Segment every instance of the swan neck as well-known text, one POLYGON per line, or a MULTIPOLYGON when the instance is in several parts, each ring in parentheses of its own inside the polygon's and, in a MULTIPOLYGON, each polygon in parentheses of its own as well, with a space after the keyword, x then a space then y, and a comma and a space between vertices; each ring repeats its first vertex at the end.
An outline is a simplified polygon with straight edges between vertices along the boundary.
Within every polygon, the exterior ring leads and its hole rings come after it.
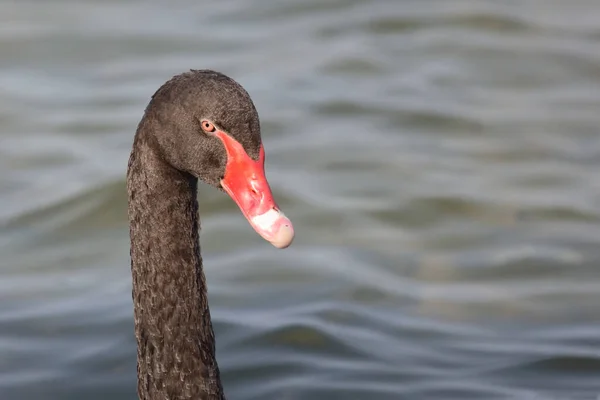
POLYGON ((141 400, 174 399, 224 399, 223 392, 216 360, 214 336, 207 299, 206 285, 200 252, 198 230, 197 179, 186 173, 177 170, 162 160, 143 135, 138 132, 130 158, 127 172, 128 210, 130 224, 132 291, 137 349, 138 394, 141 400))

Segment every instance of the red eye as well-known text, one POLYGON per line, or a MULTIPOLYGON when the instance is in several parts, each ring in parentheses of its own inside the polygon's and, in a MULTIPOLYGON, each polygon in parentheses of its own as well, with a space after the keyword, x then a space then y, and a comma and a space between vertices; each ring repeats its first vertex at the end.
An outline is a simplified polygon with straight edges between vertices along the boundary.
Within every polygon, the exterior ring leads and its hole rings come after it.
POLYGON ((206 120, 202 120, 201 123, 202 130, 209 133, 211 132, 213 132, 217 129, 215 127, 210 121, 206 120))

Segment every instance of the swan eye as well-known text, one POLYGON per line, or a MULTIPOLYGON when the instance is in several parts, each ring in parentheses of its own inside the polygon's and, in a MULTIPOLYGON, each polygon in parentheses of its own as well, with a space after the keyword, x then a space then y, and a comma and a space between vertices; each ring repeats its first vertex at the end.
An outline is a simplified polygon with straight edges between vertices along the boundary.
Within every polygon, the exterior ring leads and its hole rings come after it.
POLYGON ((216 129, 214 125, 214 124, 207 120, 202 120, 201 122, 201 126, 203 131, 209 133, 214 132, 216 129))

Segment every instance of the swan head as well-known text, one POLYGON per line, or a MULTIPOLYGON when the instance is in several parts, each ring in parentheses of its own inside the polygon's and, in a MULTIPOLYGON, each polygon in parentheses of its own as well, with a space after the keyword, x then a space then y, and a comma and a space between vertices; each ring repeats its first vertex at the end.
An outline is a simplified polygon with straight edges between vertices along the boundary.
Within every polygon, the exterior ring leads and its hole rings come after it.
POLYGON ((232 198, 255 231, 277 248, 284 248, 290 245, 294 237, 293 225, 280 209, 273 197, 264 169, 265 153, 261 138, 258 113, 249 95, 241 85, 225 75, 211 70, 192 71, 176 76, 162 86, 153 96, 146 111, 146 123, 154 125, 151 130, 154 134, 150 143, 164 160, 179 170, 190 174, 210 185, 226 192, 232 198))

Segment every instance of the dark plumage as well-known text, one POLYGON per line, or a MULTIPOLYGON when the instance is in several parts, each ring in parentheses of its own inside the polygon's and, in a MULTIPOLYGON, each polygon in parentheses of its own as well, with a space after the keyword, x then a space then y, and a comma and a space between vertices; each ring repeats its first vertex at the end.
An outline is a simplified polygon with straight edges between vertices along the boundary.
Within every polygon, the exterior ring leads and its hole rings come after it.
POLYGON ((215 355, 215 341, 207 299, 206 285, 198 239, 197 178, 219 189, 225 172, 227 156, 221 140, 201 130, 200 121, 206 118, 239 142, 250 157, 257 161, 261 145, 259 118, 248 93, 234 80, 214 71, 202 70, 181 74, 168 81, 154 94, 137 129, 128 165, 127 184, 129 199, 129 212, 135 329, 138 351, 137 357, 138 393, 141 400, 223 399, 224 395, 215 355))

